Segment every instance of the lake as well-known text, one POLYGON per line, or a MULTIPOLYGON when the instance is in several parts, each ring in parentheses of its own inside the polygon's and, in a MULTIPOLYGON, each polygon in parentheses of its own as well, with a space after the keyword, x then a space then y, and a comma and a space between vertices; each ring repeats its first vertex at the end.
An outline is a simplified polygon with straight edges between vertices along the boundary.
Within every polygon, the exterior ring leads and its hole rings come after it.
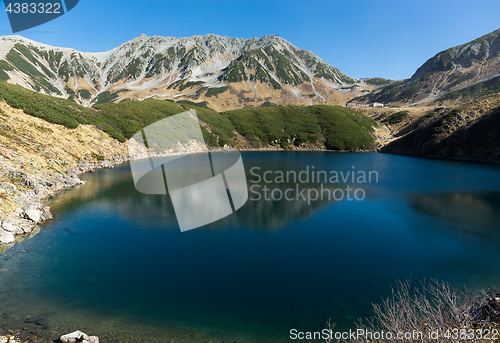
POLYGON ((356 319, 372 315, 371 304, 390 294, 390 284, 410 278, 416 283, 423 278, 444 280, 455 286, 476 290, 500 286, 500 166, 435 160, 383 154, 318 152, 243 152, 242 157, 251 191, 247 203, 232 215, 200 228, 181 232, 169 196, 142 194, 136 191, 128 164, 80 176, 87 184, 59 195, 49 202, 55 219, 42 227, 39 234, 14 246, 0 257, 0 319, 8 325, 21 329, 27 317, 46 313, 47 326, 32 326, 41 335, 54 338, 65 332, 79 330, 101 337, 101 342, 290 342, 290 329, 301 331, 321 331, 330 317, 337 325, 336 332, 355 328, 356 319), (347 186, 353 191, 348 199, 347 186))

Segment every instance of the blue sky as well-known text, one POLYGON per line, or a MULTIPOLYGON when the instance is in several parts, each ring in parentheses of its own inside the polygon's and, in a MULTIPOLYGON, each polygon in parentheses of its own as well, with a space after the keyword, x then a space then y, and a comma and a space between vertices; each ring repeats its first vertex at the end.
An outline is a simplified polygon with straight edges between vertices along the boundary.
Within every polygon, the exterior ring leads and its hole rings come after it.
MULTIPOLYGON (((420 65, 440 51, 472 40, 500 28, 500 0, 455 1, 433 0, 361 0, 299 1, 265 0, 245 1, 205 0, 178 1, 80 0, 79 4, 67 14, 53 21, 18 34, 33 40, 52 45, 68 47, 87 52, 96 52, 109 50, 141 34, 182 37, 212 33, 226 36, 248 38, 253 36, 278 35, 286 39, 299 48, 313 51, 326 61, 347 74, 356 78, 371 77, 381 77, 399 79, 410 77, 420 65)), ((12 35, 6 12, 2 10, 0 14, 0 35, 12 35)))

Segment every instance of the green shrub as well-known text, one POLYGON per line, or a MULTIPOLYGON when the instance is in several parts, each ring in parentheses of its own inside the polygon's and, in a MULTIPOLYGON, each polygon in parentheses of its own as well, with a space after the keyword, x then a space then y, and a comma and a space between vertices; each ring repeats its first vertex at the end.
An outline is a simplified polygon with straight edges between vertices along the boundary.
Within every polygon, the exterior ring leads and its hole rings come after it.
MULTIPOLYGON (((350 109, 338 106, 319 105, 311 106, 267 106, 234 110, 221 113, 201 106, 207 103, 197 103, 187 100, 175 102, 152 99, 114 103, 96 104, 92 110, 83 107, 68 100, 42 95, 20 87, 0 82, 0 98, 4 99, 12 106, 24 110, 27 114, 41 118, 50 122, 63 125, 69 128, 75 128, 80 124, 89 124, 94 125, 116 139, 122 142, 131 137, 143 128, 162 119, 190 109, 195 109, 199 118, 203 125, 202 132, 208 145, 215 146, 232 145, 237 133, 250 143, 257 146, 278 145, 282 147, 293 145, 298 146, 305 143, 316 144, 324 144, 327 149, 336 150, 368 149, 374 144, 370 133, 376 124, 373 120, 350 109)), ((93 156, 96 160, 99 156, 93 156)))
POLYGON ((200 85, 204 84, 204 81, 198 81, 194 82, 192 81, 188 81, 190 82, 180 84, 179 89, 179 91, 183 91, 184 89, 198 85, 200 85))
POLYGON ((94 153, 92 153, 92 158, 98 161, 104 161, 105 159, 105 157, 101 155, 94 153))
POLYGON ((207 91, 206 95, 207 97, 216 96, 219 94, 226 92, 228 89, 228 87, 226 86, 222 87, 211 88, 207 91))
POLYGON ((6 71, 11 71, 15 69, 10 65, 10 64, 3 60, 0 60, 0 81, 6 81, 10 79, 10 78, 7 73, 4 72, 6 71))
POLYGON ((264 107, 276 106, 277 105, 273 103, 268 101, 265 101, 264 103, 259 106, 264 107))
POLYGON ((117 91, 112 93, 108 91, 105 91, 101 93, 97 96, 97 100, 95 104, 96 105, 98 105, 106 103, 110 103, 114 101, 115 99, 119 97, 119 93, 124 91, 126 90, 119 90, 117 91))
POLYGON ((469 86, 462 89, 450 92, 439 98, 439 100, 452 100, 460 98, 471 98, 493 94, 500 92, 500 76, 492 79, 469 86))
POLYGON ((367 79, 366 83, 372 85, 376 86, 385 85, 389 84, 391 81, 387 79, 381 78, 372 78, 368 80, 367 79))
POLYGON ((87 100, 89 100, 92 96, 91 92, 85 89, 81 89, 79 90, 78 91, 78 92, 81 98, 87 100))
POLYGON ((78 127, 79 123, 85 123, 85 120, 78 110, 90 115, 90 111, 68 100, 55 98, 30 91, 21 87, 2 82, 0 82, 0 98, 2 98, 11 106, 22 110, 26 113, 33 116, 38 117, 52 123, 64 125, 69 128, 74 128, 78 127), (71 104, 74 107, 67 106, 71 104))
POLYGON ((449 123, 453 121, 457 116, 459 114, 464 111, 463 110, 458 108, 451 111, 443 117, 443 123, 449 123))
POLYGON ((312 144, 319 143, 320 137, 324 137, 325 148, 333 150, 345 150, 369 148, 373 144, 373 140, 369 133, 376 124, 372 119, 357 113, 352 110, 337 106, 317 105, 308 107, 300 106, 282 106, 260 107, 227 111, 221 114, 228 117, 238 133, 257 145, 278 144, 285 147, 291 144, 298 146, 307 142, 312 144))
POLYGON ((418 122, 416 123, 418 124, 422 123, 426 121, 431 118, 432 118, 436 116, 436 113, 435 112, 431 112, 427 114, 420 118, 418 122))
POLYGON ((458 85, 463 82, 467 81, 474 78, 475 77, 475 73, 471 72, 472 73, 468 73, 457 78, 454 82, 450 84, 450 88, 458 85))
POLYGON ((401 93, 399 97, 400 99, 409 98, 413 97, 415 95, 419 92, 422 87, 422 85, 416 82, 409 86, 401 93))
POLYGON ((387 118, 387 122, 391 124, 396 124, 402 122, 406 117, 409 113, 409 111, 400 111, 393 114, 392 114, 388 117, 387 118))

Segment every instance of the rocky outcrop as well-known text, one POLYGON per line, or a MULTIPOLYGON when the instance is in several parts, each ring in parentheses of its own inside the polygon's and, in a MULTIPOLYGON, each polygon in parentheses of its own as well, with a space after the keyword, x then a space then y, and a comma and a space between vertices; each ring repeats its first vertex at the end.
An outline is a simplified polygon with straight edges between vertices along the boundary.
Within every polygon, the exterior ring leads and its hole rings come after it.
POLYGON ((49 207, 44 207, 39 209, 35 208, 20 208, 13 213, 17 218, 10 217, 10 220, 5 220, 1 222, 0 231, 0 244, 10 244, 16 242, 16 236, 23 237, 32 233, 35 226, 40 223, 52 219, 52 215, 49 207))
POLYGON ((79 342, 84 343, 99 343, 99 338, 96 336, 89 336, 86 334, 80 331, 77 331, 64 335, 59 338, 59 342, 62 343, 75 343, 79 342))

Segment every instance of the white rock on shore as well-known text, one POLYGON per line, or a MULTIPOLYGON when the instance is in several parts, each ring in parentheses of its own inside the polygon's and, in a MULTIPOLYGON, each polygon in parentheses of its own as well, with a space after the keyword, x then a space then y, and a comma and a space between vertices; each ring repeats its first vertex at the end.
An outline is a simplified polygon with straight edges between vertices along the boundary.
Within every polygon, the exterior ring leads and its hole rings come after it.
POLYGON ((33 230, 32 228, 28 227, 22 227, 23 232, 26 234, 30 234, 33 230))
POLYGON ((19 341, 16 341, 14 337, 11 336, 10 338, 6 336, 0 336, 0 343, 16 343, 19 341))
POLYGON ((50 211, 50 207, 44 207, 42 211, 41 218, 41 220, 45 221, 48 220, 52 220, 53 218, 52 213, 50 211))
POLYGON ((36 223, 40 222, 41 216, 41 212, 37 210, 30 209, 26 211, 25 212, 26 217, 35 223, 36 223))
POLYGON ((12 233, 5 231, 1 230, 3 231, 0 231, 0 243, 6 244, 11 243, 13 243, 15 240, 14 236, 12 233))
POLYGON ((75 331, 75 332, 61 336, 59 339, 59 342, 64 343, 74 343, 78 342, 87 343, 99 343, 99 338, 95 336, 90 336, 90 337, 84 333, 80 331, 75 331))
POLYGON ((16 227, 11 223, 9 221, 5 221, 3 222, 2 223, 2 229, 9 232, 14 232, 16 231, 16 227))
POLYGON ((24 210, 20 208, 15 211, 16 215, 18 213, 20 218, 13 218, 13 221, 5 220, 1 222, 0 229, 0 244, 9 244, 14 242, 13 236, 21 236, 31 234, 38 223, 42 221, 50 220, 52 219, 52 215, 49 207, 44 207, 43 210, 31 210, 31 213, 29 215, 24 210), (35 222, 36 219, 39 222, 35 222))

